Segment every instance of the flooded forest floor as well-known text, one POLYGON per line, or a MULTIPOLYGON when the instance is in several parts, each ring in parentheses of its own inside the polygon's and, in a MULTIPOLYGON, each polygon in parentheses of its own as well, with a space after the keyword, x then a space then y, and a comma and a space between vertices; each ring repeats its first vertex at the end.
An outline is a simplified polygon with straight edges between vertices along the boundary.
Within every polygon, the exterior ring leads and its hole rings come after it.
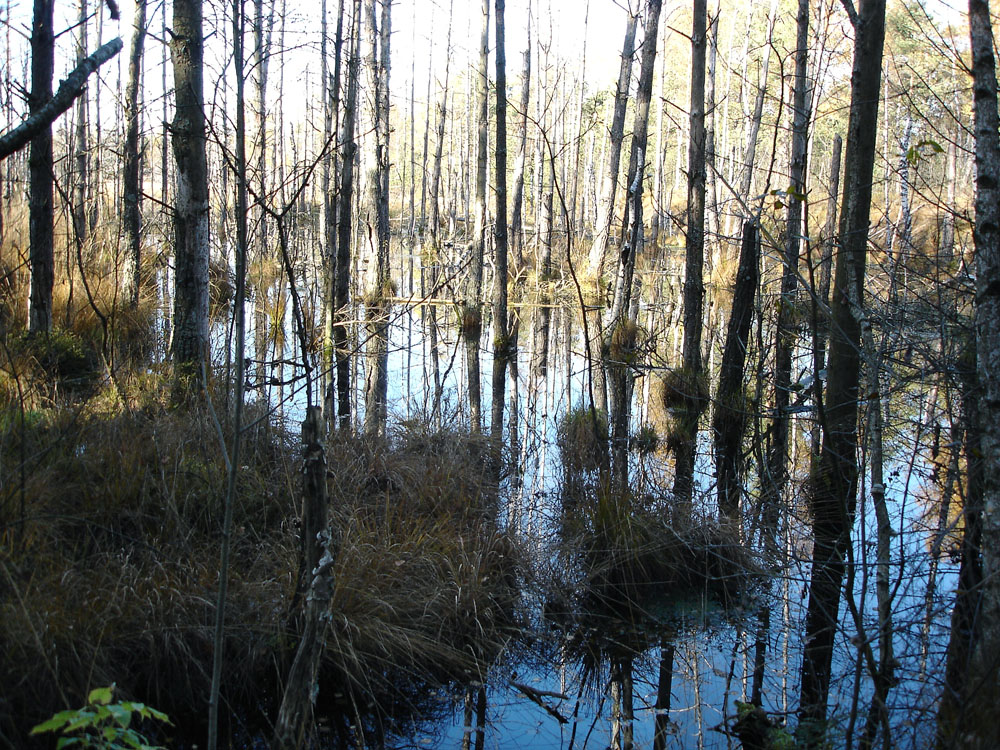
MULTIPOLYGON (((469 428, 467 351, 446 290, 421 295, 411 258, 398 260, 399 300, 390 307, 388 421, 378 436, 364 436, 364 359, 352 357, 355 431, 331 430, 326 438, 330 548, 336 551, 333 592, 315 703, 316 746, 605 748, 750 747, 761 731, 774 748, 791 739, 797 700, 810 543, 807 492, 812 423, 804 397, 793 421, 791 481, 776 525, 768 527, 759 502, 764 437, 757 422, 747 442, 742 524, 719 521, 708 430, 687 437, 697 445, 695 504, 678 508, 671 491, 677 412, 670 377, 678 357, 680 273, 649 261, 629 372, 634 388, 624 490, 608 477, 608 418, 592 407, 579 289, 566 269, 524 280, 516 306, 521 338, 509 377, 504 436, 499 444, 469 428)), ((202 397, 178 407, 171 397, 163 298, 151 293, 140 310, 116 318, 111 344, 84 300, 62 300, 67 326, 40 345, 15 332, 4 338, 0 435, 3 487, 0 509, 0 744, 22 747, 30 728, 103 684, 167 712, 174 725, 154 735, 160 744, 188 748, 202 741, 210 681, 223 506, 234 397, 226 367, 227 291, 216 283, 217 366, 202 397)), ((310 573, 304 563, 302 480, 303 357, 286 287, 278 273, 258 306, 235 508, 223 678, 224 732, 234 747, 252 747, 270 735, 300 632, 310 573)), ((956 565, 948 556, 955 529, 936 498, 944 417, 931 390, 914 387, 899 393, 888 495, 898 539, 892 557, 897 680, 890 696, 893 744, 923 747, 932 736, 956 565)), ((842 619, 833 665, 830 736, 835 745, 852 746, 861 731, 873 694, 859 643, 876 629, 872 513, 859 512, 848 595, 855 604, 842 619)), ((707 362, 715 369, 730 296, 718 282, 707 314, 707 362)), ((745 391, 764 393, 766 352, 754 350, 745 391)), ((797 378, 806 393, 809 351, 796 351, 797 378)), ((484 335, 483 368, 492 362, 492 336, 484 335)), ((361 324, 353 333, 359 353, 365 345, 361 324)), ((483 404, 490 403, 489 378, 484 376, 483 404)))

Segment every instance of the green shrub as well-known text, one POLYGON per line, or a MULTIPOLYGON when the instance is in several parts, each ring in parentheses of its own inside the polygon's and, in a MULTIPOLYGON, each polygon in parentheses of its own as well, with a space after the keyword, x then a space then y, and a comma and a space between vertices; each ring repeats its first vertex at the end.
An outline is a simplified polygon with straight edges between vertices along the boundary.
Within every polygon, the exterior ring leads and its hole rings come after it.
POLYGON ((99 750, 111 750, 121 748, 132 748, 136 750, 162 750, 160 746, 151 745, 147 739, 131 725, 134 719, 156 720, 170 724, 167 715, 142 703, 128 701, 112 703, 114 688, 113 686, 94 689, 89 693, 87 705, 79 709, 59 712, 50 719, 35 726, 29 734, 34 735, 51 732, 62 735, 57 742, 57 750, 68 747, 76 747, 99 750))

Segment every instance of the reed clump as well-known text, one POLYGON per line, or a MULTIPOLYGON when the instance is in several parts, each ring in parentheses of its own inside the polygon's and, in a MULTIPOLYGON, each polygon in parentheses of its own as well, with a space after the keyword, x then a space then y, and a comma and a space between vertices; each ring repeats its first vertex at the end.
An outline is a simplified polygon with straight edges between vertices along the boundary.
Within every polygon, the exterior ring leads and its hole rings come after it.
MULTIPOLYGON (((123 693, 164 709, 189 740, 200 735, 209 689, 226 469, 223 442, 230 446, 225 393, 213 392, 213 407, 170 408, 169 376, 150 373, 123 379, 115 393, 105 384, 90 398, 26 409, 7 403, 0 420, 0 458, 10 475, 0 498, 0 651, 0 734, 24 738, 29 727, 80 699, 94 686, 116 682, 123 693)), ((382 442, 336 437, 329 446, 331 528, 339 543, 335 590, 320 683, 320 708, 340 716, 371 716, 426 690, 426 682, 466 681, 485 671, 519 620, 518 580, 522 553, 496 522, 496 490, 485 468, 494 460, 487 440, 454 432, 435 432, 412 425, 382 442)), ((296 440, 257 403, 249 403, 237 487, 228 600, 223 695, 228 733, 265 727, 280 701, 282 681, 296 643, 296 618, 292 608, 299 563, 299 448, 296 440)))
POLYGON ((327 653, 326 676, 340 686, 345 700, 358 701, 365 696, 393 696, 395 679, 401 674, 439 681, 479 679, 522 620, 518 583, 523 557, 513 538, 496 525, 496 484, 489 478, 495 450, 487 438, 448 430, 437 433, 413 422, 384 441, 337 443, 330 447, 340 457, 331 486, 332 527, 341 540, 332 606, 333 625, 327 653))

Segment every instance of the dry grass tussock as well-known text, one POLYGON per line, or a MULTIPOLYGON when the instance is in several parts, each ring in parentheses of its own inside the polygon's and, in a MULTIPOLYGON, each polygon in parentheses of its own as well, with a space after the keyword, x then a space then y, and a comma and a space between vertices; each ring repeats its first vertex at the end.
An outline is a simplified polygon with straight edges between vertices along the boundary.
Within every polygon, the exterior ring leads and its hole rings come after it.
POLYGON ((652 491, 643 494, 615 491, 606 472, 599 471, 595 463, 581 461, 579 453, 590 458, 592 432, 581 428, 593 424, 581 416, 565 423, 561 429, 559 445, 563 464, 563 509, 559 526, 563 569, 550 589, 548 611, 561 614, 555 619, 579 625, 597 620, 645 621, 651 628, 674 628, 688 613, 675 609, 678 602, 707 603, 723 612, 738 611, 762 572, 754 552, 741 545, 736 529, 712 520, 675 512, 669 493, 652 491))
MULTIPOLYGON (((8 404, 0 415, 0 453, 5 479, 0 500, 0 652, 0 736, 24 739, 28 727, 64 707, 79 704, 90 688, 116 681, 123 694, 166 710, 182 730, 196 735, 207 705, 226 471, 215 419, 207 409, 169 410, 169 379, 152 375, 131 379, 124 399, 101 392, 73 404, 22 409, 8 404)), ((386 700, 405 678, 466 679, 486 670, 517 617, 517 548, 495 526, 495 496, 487 482, 487 444, 457 433, 435 434, 412 427, 379 444, 340 438, 329 445, 332 528, 340 543, 330 635, 322 674, 320 702, 356 713, 386 700)), ((223 694, 231 725, 268 726, 296 643, 291 606, 298 567, 299 449, 296 440, 251 403, 249 421, 261 420, 246 434, 235 513, 223 694)), ((215 412, 224 420, 224 397, 216 393, 215 412)))
POLYGON ((496 486, 488 479, 492 455, 486 439, 455 432, 433 433, 412 424, 385 441, 335 443, 330 454, 338 456, 337 480, 330 485, 333 526, 341 541, 332 609, 333 621, 329 652, 330 675, 337 675, 346 700, 386 694, 400 678, 447 680, 480 679, 518 625, 521 606, 517 586, 522 554, 509 536, 496 527, 496 486))

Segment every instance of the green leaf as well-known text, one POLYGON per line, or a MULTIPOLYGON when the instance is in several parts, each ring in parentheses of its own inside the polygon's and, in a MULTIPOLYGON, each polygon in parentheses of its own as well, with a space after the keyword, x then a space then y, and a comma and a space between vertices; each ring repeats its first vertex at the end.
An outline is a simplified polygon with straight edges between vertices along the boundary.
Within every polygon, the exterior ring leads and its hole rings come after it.
POLYGON ((88 703, 92 705, 106 705, 111 702, 115 685, 113 684, 107 687, 97 688, 91 691, 88 696, 88 703))
POLYGON ((31 729, 30 735, 34 735, 46 732, 56 731, 68 722, 74 718, 77 714, 77 710, 65 710, 56 714, 48 720, 37 725, 31 729))
POLYGON ((131 720, 132 714, 131 708, 121 704, 112 704, 107 707, 109 712, 120 727, 125 728, 129 726, 131 720))
POLYGON ((917 145, 918 150, 928 146, 936 154, 944 153, 944 149, 937 141, 930 139, 926 139, 920 141, 917 145))
POLYGON ((78 745, 82 743, 82 738, 78 737, 62 737, 57 741, 56 750, 62 750, 62 748, 69 747, 73 745, 78 745))
POLYGON ((148 706, 142 706, 143 712, 141 715, 145 718, 153 718, 159 721, 172 725, 172 723, 167 714, 163 712, 148 706))
POLYGON ((84 728, 95 726, 96 722, 96 716, 94 712, 81 709, 80 711, 76 712, 77 718, 67 724, 63 732, 68 733, 84 728))

